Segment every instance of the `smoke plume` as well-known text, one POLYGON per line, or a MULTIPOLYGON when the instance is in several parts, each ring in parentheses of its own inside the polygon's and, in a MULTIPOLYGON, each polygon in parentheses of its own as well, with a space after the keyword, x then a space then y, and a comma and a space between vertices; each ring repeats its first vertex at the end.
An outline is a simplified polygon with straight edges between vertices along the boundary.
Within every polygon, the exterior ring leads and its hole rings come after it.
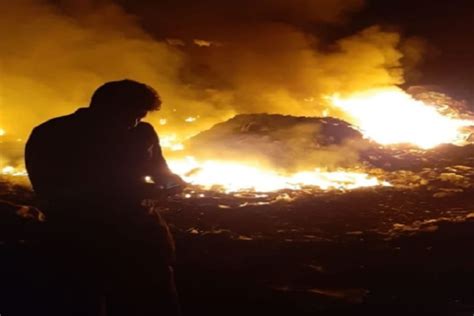
POLYGON ((350 36, 329 42, 322 40, 320 36, 326 26, 336 27, 345 23, 352 12, 363 9, 363 0, 298 0, 232 1, 184 1, 132 4, 108 1, 90 1, 0 0, 1 16, 0 25, 0 128, 16 138, 24 139, 34 126, 52 117, 70 113, 80 106, 86 106, 94 89, 106 81, 128 78, 148 83, 158 90, 164 102, 162 111, 151 114, 148 118, 162 135, 175 135, 179 139, 191 136, 237 114, 246 113, 270 113, 317 116, 325 111, 334 116, 344 118, 343 114, 330 107, 325 97, 337 92, 341 93, 403 83, 401 44, 413 56, 418 56, 415 48, 409 49, 398 33, 385 31, 376 26, 356 31, 350 36))

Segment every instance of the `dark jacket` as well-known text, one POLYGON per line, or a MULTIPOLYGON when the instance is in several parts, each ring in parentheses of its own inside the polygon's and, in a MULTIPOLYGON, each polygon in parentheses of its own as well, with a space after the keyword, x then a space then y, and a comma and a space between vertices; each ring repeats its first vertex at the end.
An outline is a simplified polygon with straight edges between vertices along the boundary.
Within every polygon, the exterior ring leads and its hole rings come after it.
POLYGON ((80 109, 73 114, 53 119, 35 128, 27 142, 25 156, 27 170, 35 192, 47 202, 44 209, 46 216, 46 239, 48 246, 44 256, 48 261, 55 276, 48 284, 44 301, 48 309, 47 315, 67 315, 73 310, 82 315, 91 315, 98 306, 103 306, 105 297, 107 314, 116 315, 179 315, 179 308, 170 265, 174 263, 174 244, 166 224, 155 209, 143 206, 140 200, 152 196, 157 186, 145 183, 144 177, 149 176, 158 184, 181 179, 171 173, 163 157, 156 132, 149 123, 139 123, 135 128, 121 131, 107 129, 88 109, 80 109))
POLYGON ((152 125, 142 122, 132 129, 121 131, 109 130, 102 122, 98 121, 88 108, 81 108, 73 114, 52 119, 40 125, 34 129, 27 143, 25 155, 26 167, 35 192, 42 198, 48 200, 84 200, 108 198, 129 199, 145 198, 151 186, 145 183, 145 177, 149 176, 158 184, 163 184, 170 181, 180 181, 180 179, 170 171, 163 156, 158 137, 152 125))
POLYGON ((68 240, 81 239, 80 244, 90 239, 92 244, 97 242, 114 243, 125 240, 157 243, 163 257, 172 258, 173 246, 166 224, 155 209, 141 205, 144 198, 151 198, 160 191, 157 185, 152 185, 145 182, 146 175, 152 177, 157 184, 169 181, 182 181, 170 171, 163 157, 157 134, 149 123, 140 123, 132 129, 119 131, 107 129, 102 122, 98 121, 89 108, 83 108, 70 115, 55 118, 40 125, 34 129, 27 143, 25 157, 27 170, 34 189, 38 196, 46 202, 42 207, 48 223, 47 231, 52 234, 52 239, 57 239, 59 235, 68 240))

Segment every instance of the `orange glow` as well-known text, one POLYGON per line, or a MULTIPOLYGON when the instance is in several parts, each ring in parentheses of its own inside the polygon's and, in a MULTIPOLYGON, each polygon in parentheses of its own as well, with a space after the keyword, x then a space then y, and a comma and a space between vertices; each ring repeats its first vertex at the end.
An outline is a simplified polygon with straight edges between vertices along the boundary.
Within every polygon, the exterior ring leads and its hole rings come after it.
POLYGON ((356 93, 346 97, 342 97, 336 94, 329 98, 333 104, 351 116, 354 124, 359 127, 366 137, 384 145, 402 143, 410 143, 425 149, 432 148, 443 143, 458 143, 464 141, 467 136, 460 131, 462 127, 474 125, 474 121, 460 119, 444 115, 437 111, 436 107, 415 99, 403 91, 397 88, 388 88, 369 90, 364 92, 356 93))
POLYGON ((184 180, 192 184, 201 186, 207 189, 211 189, 214 187, 221 187, 225 192, 248 191, 268 192, 286 189, 297 190, 306 187, 317 187, 323 190, 338 189, 351 189, 374 186, 389 185, 387 182, 381 181, 364 173, 360 172, 340 170, 336 171, 327 171, 317 168, 313 170, 301 171, 291 174, 283 174, 267 168, 247 163, 215 160, 198 161, 192 157, 187 157, 184 159, 173 159, 169 161, 169 165, 172 170, 184 178, 184 180))
POLYGON ((180 151, 184 149, 184 145, 178 141, 178 138, 176 134, 170 134, 160 137, 160 144, 163 149, 165 149, 173 151, 180 151))
POLYGON ((1 175, 14 176, 25 176, 27 175, 26 170, 25 170, 21 168, 16 168, 12 166, 6 165, 8 166, 5 166, 0 169, 0 173, 1 175))

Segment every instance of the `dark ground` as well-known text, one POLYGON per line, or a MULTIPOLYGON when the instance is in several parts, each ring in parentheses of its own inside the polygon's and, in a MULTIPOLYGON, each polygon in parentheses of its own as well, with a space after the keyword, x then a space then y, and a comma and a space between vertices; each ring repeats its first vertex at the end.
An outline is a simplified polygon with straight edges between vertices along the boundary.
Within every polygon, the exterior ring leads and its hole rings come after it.
POLYGON ((474 311, 474 256, 472 249, 474 234, 474 213, 469 213, 473 206, 472 192, 443 200, 435 201, 419 193, 398 191, 388 189, 324 196, 268 206, 249 206, 237 209, 223 209, 207 207, 197 211, 186 206, 182 212, 168 215, 169 221, 175 226, 179 260, 177 272, 184 308, 189 313, 217 315, 221 314, 332 315, 471 315, 474 311))
MULTIPOLYGON (((176 237, 178 260, 176 268, 177 283, 185 315, 470 315, 474 314, 474 192, 469 186, 455 190, 426 185, 414 188, 387 188, 365 189, 348 192, 282 192, 262 197, 246 194, 231 196, 207 191, 204 197, 199 197, 200 192, 188 192, 192 197, 178 197, 162 209, 176 237)), ((34 241, 2 242, 3 253, 20 254, 22 263, 8 272, 10 279, 14 275, 42 274, 35 268, 34 241)), ((29 190, 3 185, 0 198, 23 204, 34 204, 29 190)), ((24 304, 28 304, 26 291, 24 304)))

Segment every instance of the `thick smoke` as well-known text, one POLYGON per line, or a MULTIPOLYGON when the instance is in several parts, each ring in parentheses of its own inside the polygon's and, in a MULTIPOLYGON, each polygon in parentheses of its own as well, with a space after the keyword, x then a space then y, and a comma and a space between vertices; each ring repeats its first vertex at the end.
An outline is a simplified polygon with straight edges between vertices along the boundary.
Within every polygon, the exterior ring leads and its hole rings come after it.
POLYGON ((0 45, 1 76, 0 81, 1 92, 0 126, 10 133, 14 133, 22 137, 26 136, 33 126, 53 116, 70 113, 79 106, 87 106, 91 94, 97 86, 105 81, 128 77, 147 82, 156 85, 165 100, 176 100, 180 94, 175 91, 179 86, 179 69, 182 64, 183 54, 176 49, 162 42, 155 41, 136 25, 134 17, 128 15, 116 5, 109 4, 98 7, 93 11, 84 13, 80 19, 67 15, 59 8, 43 1, 31 0, 8 1, 0 0, 2 16, 0 23, 1 40, 0 45))
POLYGON ((343 114, 331 108, 325 99, 327 95, 403 83, 403 72, 401 66, 400 35, 373 26, 331 43, 320 41, 319 31, 323 26, 343 24, 351 12, 362 8, 362 0, 321 0, 317 1, 299 0, 255 1, 184 1, 136 4, 125 9, 119 1, 84 1, 0 0, 1 17, 0 25, 0 126, 10 135, 24 139, 35 125, 54 116, 70 113, 80 106, 86 106, 94 89, 105 81, 129 78, 149 83, 158 90, 164 102, 162 111, 151 115, 149 119, 162 135, 176 134, 178 138, 188 137, 236 114, 243 113, 273 113, 316 116, 327 110, 332 115, 344 118, 343 114))
POLYGON ((203 160, 215 160, 217 152, 221 160, 244 162, 251 165, 268 167, 286 172, 296 172, 302 170, 311 170, 317 167, 332 169, 343 167, 357 167, 360 153, 370 148, 370 143, 362 139, 362 135, 348 124, 340 120, 331 118, 317 118, 262 114, 243 114, 218 124, 194 137, 186 144, 197 158, 203 160))

